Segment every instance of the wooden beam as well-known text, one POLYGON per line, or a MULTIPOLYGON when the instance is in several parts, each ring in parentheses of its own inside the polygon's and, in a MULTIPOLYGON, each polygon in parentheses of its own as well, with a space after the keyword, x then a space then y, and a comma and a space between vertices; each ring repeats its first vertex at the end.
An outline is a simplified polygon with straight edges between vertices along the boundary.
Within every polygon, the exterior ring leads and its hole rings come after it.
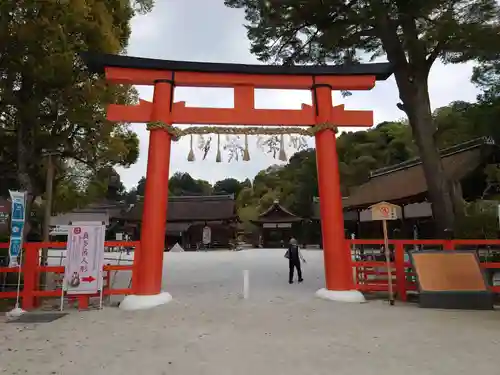
MULTIPOLYGON (((176 102, 173 106, 171 117, 173 124, 239 125, 241 124, 253 126, 275 126, 279 125, 292 126, 314 126, 314 112, 312 106, 303 104, 301 110, 275 109, 253 109, 246 107, 241 109, 221 108, 209 108, 187 107, 185 102, 176 102)), ((142 100, 138 106, 109 105, 107 120, 119 122, 145 123, 151 121, 151 115, 152 103, 142 100)), ((330 121, 338 126, 359 127, 368 127, 373 126, 373 111, 353 111, 345 110, 343 105, 332 107, 330 121)), ((250 100, 249 96, 244 100, 250 100)))
MULTIPOLYGON (((209 87, 234 88, 240 86, 251 86, 261 89, 311 89, 313 86, 313 76, 303 75, 267 75, 224 73, 185 72, 183 71, 177 72, 173 75, 172 71, 164 70, 152 70, 128 68, 106 67, 105 69, 106 79, 110 82, 120 84, 153 85, 158 80, 174 80, 175 86, 188 87, 209 87)), ((346 76, 314 76, 314 83, 330 85, 335 90, 367 90, 373 88, 375 84, 376 77, 368 75, 346 76)))

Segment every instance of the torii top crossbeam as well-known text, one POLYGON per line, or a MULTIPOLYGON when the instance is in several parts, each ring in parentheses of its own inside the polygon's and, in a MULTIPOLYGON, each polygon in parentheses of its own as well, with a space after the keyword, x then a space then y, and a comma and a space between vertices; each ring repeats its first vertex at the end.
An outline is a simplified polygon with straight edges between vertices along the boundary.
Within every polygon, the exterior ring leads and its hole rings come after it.
MULTIPOLYGON (((254 109, 254 89, 296 89, 311 90, 319 86, 327 86, 334 90, 370 90, 375 84, 376 80, 385 80, 393 73, 390 63, 381 63, 328 66, 279 66, 174 61, 105 54, 84 53, 82 55, 90 70, 105 75, 108 82, 120 84, 153 85, 158 82, 170 82, 173 86, 188 87, 226 87, 235 88, 234 108, 187 108, 184 101, 172 103, 170 119, 176 124, 262 125, 312 126, 315 122, 315 114, 312 106, 304 104, 300 110, 254 109)), ((111 105, 108 110, 108 119, 112 121, 143 122, 151 121, 152 103, 141 100, 138 106, 111 105)), ((339 126, 355 126, 365 127, 373 125, 373 115, 371 111, 346 111, 341 105, 333 107, 329 121, 339 126)))

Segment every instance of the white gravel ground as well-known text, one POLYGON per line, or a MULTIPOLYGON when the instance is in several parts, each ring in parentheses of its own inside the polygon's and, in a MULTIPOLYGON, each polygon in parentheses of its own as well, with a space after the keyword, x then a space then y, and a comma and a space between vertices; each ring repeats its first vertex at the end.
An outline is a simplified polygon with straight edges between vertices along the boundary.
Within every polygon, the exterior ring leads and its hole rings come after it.
MULTIPOLYGON (((146 311, 126 312, 110 306, 101 311, 70 311, 70 315, 53 322, 35 325, 0 322, 0 373, 10 374, 119 375, 138 374, 149 375, 174 374, 261 375, 274 374, 405 375, 494 374, 499 372, 500 317, 496 312, 446 311, 420 309, 412 305, 389 306, 381 301, 371 301, 365 304, 344 304, 315 299, 314 292, 323 286, 322 251, 303 251, 309 263, 304 266, 304 284, 287 285, 287 263, 281 250, 249 250, 240 252, 192 253, 168 253, 165 258, 164 279, 165 289, 175 297, 170 304, 146 311), (241 299, 244 269, 250 270, 250 295, 248 300, 241 299)), ((120 284, 129 282, 122 277, 117 279, 120 284)))

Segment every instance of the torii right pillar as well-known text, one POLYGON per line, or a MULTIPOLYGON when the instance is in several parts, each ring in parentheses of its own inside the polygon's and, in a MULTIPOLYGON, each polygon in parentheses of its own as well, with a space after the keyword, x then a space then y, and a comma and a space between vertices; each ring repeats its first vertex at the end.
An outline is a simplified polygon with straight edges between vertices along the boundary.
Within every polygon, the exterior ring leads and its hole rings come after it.
MULTIPOLYGON (((362 293, 354 289, 354 283, 351 262, 351 255, 345 239, 343 210, 338 157, 336 143, 335 129, 328 128, 315 134, 316 147, 317 169, 320 202, 321 224, 323 243, 324 265, 326 288, 318 290, 316 294, 318 297, 330 300, 348 302, 364 302, 365 298, 362 293)), ((316 126, 331 122, 332 116, 332 87, 326 84, 316 84, 313 88, 313 103, 316 116, 315 120, 316 126)))

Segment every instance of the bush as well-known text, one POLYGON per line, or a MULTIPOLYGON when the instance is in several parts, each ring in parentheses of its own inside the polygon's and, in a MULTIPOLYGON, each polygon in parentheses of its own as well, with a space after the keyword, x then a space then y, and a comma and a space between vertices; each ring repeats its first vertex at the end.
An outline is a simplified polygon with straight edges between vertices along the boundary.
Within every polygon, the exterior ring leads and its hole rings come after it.
POLYGON ((456 237, 466 239, 498 239, 498 201, 489 201, 481 200, 473 202, 466 202, 464 206, 464 214, 457 217, 457 226, 456 237))

